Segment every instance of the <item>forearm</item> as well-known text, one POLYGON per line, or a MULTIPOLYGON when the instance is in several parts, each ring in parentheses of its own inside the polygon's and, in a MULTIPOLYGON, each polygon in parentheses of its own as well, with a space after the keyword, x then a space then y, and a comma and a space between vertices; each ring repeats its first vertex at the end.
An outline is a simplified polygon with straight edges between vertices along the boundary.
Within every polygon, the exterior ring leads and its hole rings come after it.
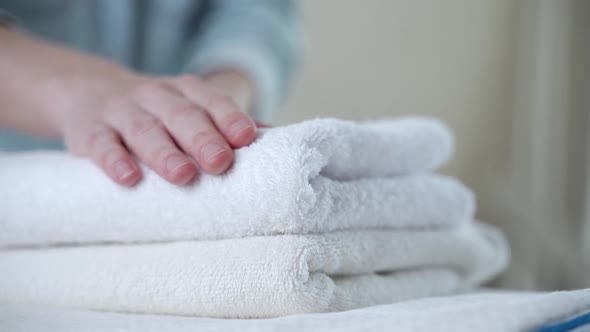
MULTIPOLYGON (((76 103, 80 107, 88 107, 90 95, 97 104, 103 101, 102 96, 124 93, 121 82, 127 82, 130 89, 149 78, 98 57, 62 47, 31 37, 0 25, 0 71, 3 77, 0 87, 0 127, 7 127, 38 135, 59 136, 64 129, 59 127, 63 116, 67 116, 62 110, 71 109, 76 103), (109 84, 115 80, 117 85, 109 84)), ((244 76, 237 72, 229 70, 210 73, 204 80, 235 101, 245 113, 251 108, 252 100, 252 85, 244 76)))
POLYGON ((93 89, 94 93, 107 92, 109 85, 101 77, 116 77, 120 79, 132 81, 138 79, 134 74, 115 64, 81 52, 57 46, 0 25, 0 71, 3 77, 0 87, 0 100, 2 101, 0 109, 0 126, 20 130, 34 134, 50 136, 59 136, 59 130, 56 120, 63 116, 59 111, 70 106, 64 105, 74 102, 78 91, 93 89))

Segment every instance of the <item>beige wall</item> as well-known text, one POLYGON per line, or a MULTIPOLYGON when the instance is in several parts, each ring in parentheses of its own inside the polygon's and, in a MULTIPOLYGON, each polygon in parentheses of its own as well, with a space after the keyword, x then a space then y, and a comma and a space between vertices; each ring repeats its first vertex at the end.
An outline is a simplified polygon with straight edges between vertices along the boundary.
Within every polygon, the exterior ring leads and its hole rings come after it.
POLYGON ((568 165, 558 161, 568 141, 560 138, 567 129, 566 105, 552 96, 553 74, 564 72, 562 58, 551 49, 562 47, 568 35, 555 35, 567 30, 572 1, 554 2, 550 0, 309 0, 304 2, 304 11, 309 38, 308 59, 279 123, 288 123, 310 118, 330 116, 356 120, 412 114, 431 115, 441 118, 455 130, 457 139, 457 158, 443 171, 457 176, 475 190, 479 204, 478 217, 503 228, 508 234, 514 253, 513 264, 502 280, 505 286, 520 288, 559 288, 580 286, 573 277, 580 265, 577 235, 580 226, 567 228, 577 220, 567 220, 567 203, 561 193, 573 194, 563 184, 568 165), (535 140, 538 135, 556 147, 548 148, 535 140), (545 77, 544 85, 537 86, 537 75, 545 77), (546 50, 549 54, 541 54, 527 45, 546 50), (552 14, 557 8, 561 13, 557 21, 552 14), (553 116, 559 127, 544 119, 553 116), (535 108, 534 101, 541 101, 540 111, 535 108), (528 15, 528 25, 523 27, 523 17, 528 15), (536 168, 537 161, 548 163, 536 168), (556 108, 544 105, 555 102, 556 108), (546 190, 549 195, 537 195, 546 190))
POLYGON ((460 177, 484 195, 480 188, 486 176, 503 168, 508 152, 514 75, 516 23, 516 2, 512 0, 423 0, 311 0, 304 3, 304 11, 309 39, 309 52, 307 61, 279 123, 287 123, 309 118, 330 116, 358 120, 377 117, 416 114, 432 115, 442 118, 456 131, 458 145, 456 157, 447 171, 460 177))
POLYGON ((514 0, 424 0, 311 0, 304 3, 306 25, 309 36, 309 56, 294 92, 279 122, 286 123, 309 118, 330 116, 359 120, 370 118, 411 114, 425 114, 440 117, 456 130, 458 141, 458 154, 449 170, 476 186, 483 172, 501 167, 500 163, 507 156, 508 114, 512 106, 512 89, 514 60, 515 4, 514 0))

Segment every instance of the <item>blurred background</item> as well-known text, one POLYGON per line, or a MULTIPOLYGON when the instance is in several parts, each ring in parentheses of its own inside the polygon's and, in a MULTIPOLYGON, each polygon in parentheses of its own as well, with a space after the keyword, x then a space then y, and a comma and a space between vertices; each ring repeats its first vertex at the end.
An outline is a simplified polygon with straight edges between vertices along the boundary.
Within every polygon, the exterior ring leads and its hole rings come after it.
POLYGON ((456 159, 443 171, 460 178, 475 190, 479 205, 478 217, 503 229, 508 235, 513 251, 513 261, 508 271, 496 282, 503 286, 522 289, 564 289, 590 286, 590 252, 590 200, 586 194, 590 187, 589 154, 590 149, 589 128, 590 0, 448 0, 444 1, 380 0, 309 0, 302 3, 309 40, 306 64, 278 122, 283 124, 316 117, 337 117, 356 120, 415 114, 436 116, 448 123, 456 131, 457 147, 456 159))

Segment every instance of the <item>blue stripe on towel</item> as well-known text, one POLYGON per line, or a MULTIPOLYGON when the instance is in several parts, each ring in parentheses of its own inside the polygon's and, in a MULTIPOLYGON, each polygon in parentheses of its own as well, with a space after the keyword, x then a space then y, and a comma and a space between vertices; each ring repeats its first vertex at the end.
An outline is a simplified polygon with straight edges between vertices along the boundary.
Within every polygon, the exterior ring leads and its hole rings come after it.
POLYGON ((585 325, 590 325, 590 312, 587 312, 580 315, 574 317, 570 319, 549 325, 546 325, 535 330, 535 332, 564 332, 571 331, 577 328, 581 327, 585 325))

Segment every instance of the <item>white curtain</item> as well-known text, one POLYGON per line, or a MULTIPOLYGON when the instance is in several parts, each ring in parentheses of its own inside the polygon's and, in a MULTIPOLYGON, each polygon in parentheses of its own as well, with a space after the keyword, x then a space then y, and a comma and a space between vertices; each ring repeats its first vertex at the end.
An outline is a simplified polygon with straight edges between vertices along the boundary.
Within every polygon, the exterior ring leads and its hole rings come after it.
POLYGON ((507 135, 511 136, 511 158, 505 174, 495 182, 495 208, 504 211, 502 226, 507 232, 513 247, 513 262, 509 270, 500 281, 503 286, 528 289, 556 289, 590 287, 590 174, 590 120, 588 109, 590 98, 590 0, 521 0, 519 16, 520 31, 517 40, 518 57, 515 76, 516 86, 512 128, 507 128, 507 135))

